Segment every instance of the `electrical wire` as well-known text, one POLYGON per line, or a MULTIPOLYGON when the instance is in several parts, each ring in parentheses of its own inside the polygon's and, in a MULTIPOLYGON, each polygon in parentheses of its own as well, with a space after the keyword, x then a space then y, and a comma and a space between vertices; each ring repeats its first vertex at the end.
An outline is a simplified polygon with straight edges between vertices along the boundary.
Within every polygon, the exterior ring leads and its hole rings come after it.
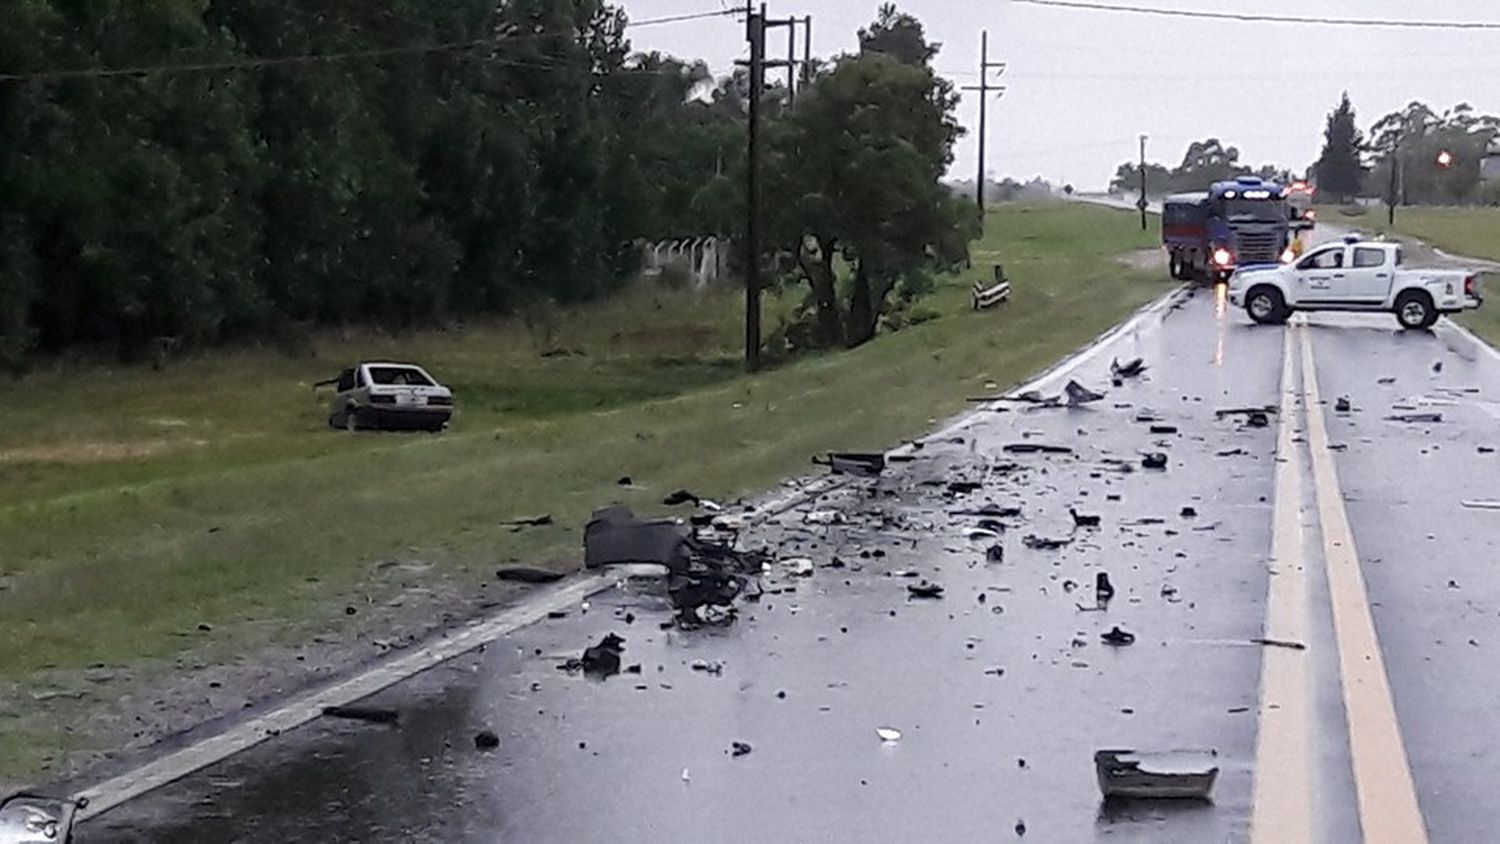
MULTIPOLYGON (((169 73, 257 70, 272 67, 340 62, 363 59, 376 59, 397 56, 434 54, 444 52, 459 52, 555 35, 557 33, 532 33, 435 44, 404 45, 395 47, 301 55, 241 59, 217 62, 108 68, 87 68, 40 71, 25 73, 0 73, 0 83, 16 83, 73 79, 97 79, 169 73)), ((742 9, 730 9, 691 13, 627 22, 628 27, 638 28, 712 17, 724 17, 742 13, 742 9)), ((486 60, 514 66, 557 69, 561 66, 490 57, 486 60)), ((674 74, 670 71, 625 68, 620 72, 674 74)))
POLYGON ((1500 30, 1500 22, 1473 21, 1427 21, 1407 19, 1377 19, 1321 17, 1311 16, 1303 17, 1245 12, 1225 12, 1205 10, 1175 9, 1133 5, 1115 5, 1087 0, 1008 0, 1012 3, 1056 8, 1097 11, 1108 11, 1159 16, 1249 22, 1351 26, 1393 28, 1472 30, 1500 30))

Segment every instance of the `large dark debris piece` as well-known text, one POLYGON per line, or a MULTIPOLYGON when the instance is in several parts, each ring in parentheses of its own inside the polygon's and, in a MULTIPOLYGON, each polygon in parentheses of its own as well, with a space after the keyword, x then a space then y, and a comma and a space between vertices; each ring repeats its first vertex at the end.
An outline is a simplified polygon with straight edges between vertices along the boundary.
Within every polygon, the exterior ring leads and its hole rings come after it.
POLYGON ((1111 374, 1114 379, 1134 378, 1143 374, 1146 368, 1143 358, 1137 357, 1122 364, 1117 358, 1113 360, 1111 366, 1111 374))
POLYGON ((1078 406, 1096 402, 1105 398, 1105 394, 1088 389, 1074 380, 1070 380, 1065 386, 1065 391, 1068 406, 1078 406))
POLYGON ((604 635, 600 642, 585 649, 581 657, 568 659, 559 669, 567 671, 584 673, 602 678, 618 674, 621 668, 621 661, 625 640, 614 633, 604 635))
POLYGON ((690 528, 675 521, 641 521, 626 507, 611 507, 596 512, 585 529, 585 565, 589 568, 629 564, 655 564, 667 569, 667 589, 680 625, 689 626, 712 622, 727 623, 733 619, 732 604, 767 560, 765 554, 741 551, 728 544, 701 539, 692 535, 690 528))
POLYGON ((828 466, 833 474, 860 477, 878 477, 885 469, 885 455, 880 453, 844 452, 831 452, 824 459, 812 458, 815 464, 828 466))
POLYGON ((1097 750, 1094 755, 1099 786, 1104 798, 1165 799, 1208 800, 1219 771, 1214 751, 1174 751, 1155 753, 1123 750, 1097 750))

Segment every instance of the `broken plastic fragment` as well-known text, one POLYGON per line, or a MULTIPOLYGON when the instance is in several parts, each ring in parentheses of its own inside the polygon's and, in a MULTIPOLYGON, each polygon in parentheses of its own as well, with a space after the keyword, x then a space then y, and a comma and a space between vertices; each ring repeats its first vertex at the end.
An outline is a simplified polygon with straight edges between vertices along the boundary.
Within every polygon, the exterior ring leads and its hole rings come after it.
POLYGON ((1122 629, 1117 625, 1101 635, 1101 640, 1107 644, 1115 646, 1127 646, 1133 644, 1135 640, 1135 635, 1122 629))
POLYGON ((889 727, 879 727, 875 729, 878 736, 884 743, 892 743, 900 741, 902 737, 901 731, 897 729, 889 727))

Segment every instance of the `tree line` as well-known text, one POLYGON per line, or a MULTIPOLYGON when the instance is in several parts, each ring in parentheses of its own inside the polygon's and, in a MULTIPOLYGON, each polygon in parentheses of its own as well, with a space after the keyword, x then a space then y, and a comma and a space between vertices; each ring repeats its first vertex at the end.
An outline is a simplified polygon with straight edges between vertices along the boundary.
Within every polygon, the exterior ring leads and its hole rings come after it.
MULTIPOLYGON (((743 72, 716 80, 703 63, 630 50, 625 12, 600 0, 361 0, 159 0, 25 0, 0 8, 0 120, 0 363, 18 368, 32 355, 86 347, 135 358, 162 337, 191 346, 347 323, 417 327, 512 311, 538 300, 573 302, 609 294, 635 273, 640 241, 703 234, 736 237, 743 228, 747 80, 743 72)), ((888 6, 861 36, 861 50, 819 65, 793 105, 779 87, 767 94, 766 221, 771 244, 760 257, 779 284, 808 284, 810 337, 825 344, 867 340, 892 297, 917 294, 927 271, 962 260, 971 226, 938 185, 958 133, 952 89, 935 75, 920 23, 888 6)))
MULTIPOLYGON (((1232 145, 1227 145, 1217 137, 1191 142, 1179 164, 1171 169, 1160 163, 1150 162, 1145 163, 1145 181, 1147 194, 1154 196, 1180 192, 1204 191, 1215 182, 1253 174, 1268 180, 1290 180, 1291 173, 1270 163, 1254 169, 1240 162, 1240 150, 1232 145)), ((1111 192, 1133 194, 1139 192, 1141 185, 1141 165, 1128 161, 1119 165, 1110 184, 1111 192)))
POLYGON ((1440 113, 1416 100, 1401 109, 1381 117, 1365 133, 1358 129, 1356 113, 1347 93, 1327 118, 1323 151, 1312 172, 1321 191, 1331 198, 1346 200, 1355 196, 1379 196, 1388 204, 1500 204, 1500 179, 1483 179, 1482 162, 1500 134, 1500 117, 1478 114, 1469 103, 1460 103, 1440 113))

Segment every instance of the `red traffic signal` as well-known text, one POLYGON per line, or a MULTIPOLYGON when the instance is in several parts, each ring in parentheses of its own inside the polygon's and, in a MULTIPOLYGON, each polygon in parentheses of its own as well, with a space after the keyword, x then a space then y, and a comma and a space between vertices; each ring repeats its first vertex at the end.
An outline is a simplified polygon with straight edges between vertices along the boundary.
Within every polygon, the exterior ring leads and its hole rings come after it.
POLYGON ((1454 161, 1454 155, 1448 150, 1444 149, 1439 152, 1436 157, 1436 162, 1439 167, 1444 168, 1450 167, 1454 161))

